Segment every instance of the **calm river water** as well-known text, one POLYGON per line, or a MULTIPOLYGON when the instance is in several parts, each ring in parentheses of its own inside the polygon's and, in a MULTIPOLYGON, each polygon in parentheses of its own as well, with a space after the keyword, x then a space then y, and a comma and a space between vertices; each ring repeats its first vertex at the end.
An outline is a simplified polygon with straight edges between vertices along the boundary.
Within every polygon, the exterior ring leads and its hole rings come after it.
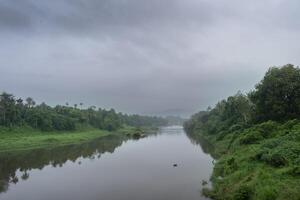
POLYGON ((38 150, 9 155, 9 154, 0 155, 0 200, 122 200, 202 200, 207 198, 201 196, 202 180, 208 181, 213 167, 211 156, 203 152, 201 147, 187 137, 182 127, 164 127, 156 134, 137 140, 125 140, 115 136, 107 137, 87 144, 67 146, 49 150, 38 150), (176 163, 177 167, 172 166, 176 163))

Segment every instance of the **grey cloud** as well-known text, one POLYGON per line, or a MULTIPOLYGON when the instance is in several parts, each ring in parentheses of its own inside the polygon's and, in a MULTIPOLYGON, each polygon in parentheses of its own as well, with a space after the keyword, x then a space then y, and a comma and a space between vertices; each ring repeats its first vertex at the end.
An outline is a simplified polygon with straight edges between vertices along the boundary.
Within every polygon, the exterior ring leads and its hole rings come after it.
POLYGON ((202 23, 207 24, 214 17, 209 10, 210 6, 207 2, 188 1, 185 3, 179 0, 168 0, 164 1, 156 0, 150 1, 128 0, 91 0, 87 1, 79 0, 69 0, 39 1, 27 0, 23 1, 15 0, 5 0, 0 7, 1 10, 6 10, 7 15, 0 20, 8 26, 6 27, 15 28, 18 23, 21 30, 27 26, 36 25, 31 28, 37 31, 42 31, 58 33, 66 31, 75 34, 92 34, 92 31, 102 32, 113 31, 117 29, 139 28, 155 28, 163 26, 171 26, 175 24, 185 25, 190 20, 198 23, 198 25, 202 23), (26 23, 23 22, 26 18, 26 23))
POLYGON ((0 26, 2 31, 5 29, 13 29, 11 30, 28 28, 33 24, 31 24, 30 17, 25 13, 15 8, 3 5, 1 6, 0 7, 0 26))
POLYGON ((249 91, 261 78, 268 67, 290 63, 299 64, 300 34, 297 8, 299 4, 296 0, 287 1, 279 0, 256 0, 251 2, 214 0, 150 0, 57 0, 47 1, 25 0, 1 0, 0 5, 0 90, 12 92, 18 96, 33 96, 38 102, 45 101, 53 105, 66 102, 75 103, 82 102, 108 108, 113 107, 121 111, 147 114, 176 113, 186 115, 215 103, 219 100, 240 90, 249 91))

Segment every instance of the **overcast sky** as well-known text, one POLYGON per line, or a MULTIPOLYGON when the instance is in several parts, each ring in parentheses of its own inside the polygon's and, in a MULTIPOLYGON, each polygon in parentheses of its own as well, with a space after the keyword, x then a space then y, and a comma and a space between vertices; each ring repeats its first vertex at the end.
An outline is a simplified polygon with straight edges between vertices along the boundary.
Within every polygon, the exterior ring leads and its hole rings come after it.
POLYGON ((249 91, 259 81, 270 66, 278 66, 290 63, 297 65, 300 63, 300 0, 254 0, 250 1, 232 0, 64 0, 0 0, 0 91, 7 91, 18 97, 32 96, 37 102, 45 101, 51 105, 82 102, 86 105, 94 105, 105 108, 113 108, 122 112, 146 114, 179 114, 185 116, 214 104, 219 100, 240 91, 249 91))

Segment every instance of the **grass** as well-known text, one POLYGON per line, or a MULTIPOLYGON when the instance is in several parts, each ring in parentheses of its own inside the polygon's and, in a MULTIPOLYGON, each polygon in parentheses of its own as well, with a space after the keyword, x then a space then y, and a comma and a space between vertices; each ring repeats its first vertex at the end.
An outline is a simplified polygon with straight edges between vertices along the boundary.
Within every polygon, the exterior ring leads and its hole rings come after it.
POLYGON ((15 127, 10 129, 4 127, 0 127, 0 153, 3 152, 26 150, 41 148, 50 148, 55 147, 72 144, 82 143, 112 134, 116 134, 115 133, 97 129, 88 128, 70 132, 67 131, 63 132, 44 132, 28 127, 15 127))
POLYGON ((77 144, 86 142, 106 136, 114 134, 118 134, 127 137, 132 138, 137 134, 141 134, 145 135, 155 132, 158 128, 148 127, 138 128, 127 126, 113 132, 106 131, 84 126, 82 127, 77 127, 77 131, 56 131, 48 132, 42 131, 25 126, 21 127, 16 127, 10 128, 4 127, 0 127, 0 153, 4 152, 8 152, 26 150, 36 149, 41 148, 50 148, 67 145, 73 144, 77 144))
POLYGON ((202 133, 201 136, 206 138, 214 147, 212 153, 217 159, 211 179, 213 183, 213 190, 206 189, 203 191, 205 195, 212 197, 214 199, 227 200, 300 200, 300 122, 296 120, 292 120, 282 124, 276 123, 271 121, 260 124, 244 129, 234 131, 220 134, 212 135, 202 133))

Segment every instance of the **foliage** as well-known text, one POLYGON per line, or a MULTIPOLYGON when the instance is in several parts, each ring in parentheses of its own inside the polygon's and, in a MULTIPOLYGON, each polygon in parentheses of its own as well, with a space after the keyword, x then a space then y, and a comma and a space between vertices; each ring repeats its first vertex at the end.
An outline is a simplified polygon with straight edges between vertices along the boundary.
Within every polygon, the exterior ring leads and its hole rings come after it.
POLYGON ((124 123, 130 126, 139 127, 155 127, 167 125, 168 121, 166 119, 159 117, 153 116, 142 116, 134 114, 134 115, 121 114, 121 118, 123 119, 124 123))
MULTIPOLYGON (((67 102, 65 106, 58 105, 54 107, 50 107, 44 103, 37 105, 33 99, 29 97, 27 98, 25 104, 21 98, 17 99, 11 94, 3 92, 0 96, 0 126, 10 127, 27 125, 45 131, 65 131, 76 130, 78 126, 83 126, 88 125, 95 128, 113 131, 118 129, 125 125, 140 127, 146 126, 151 127, 161 126, 167 124, 167 122, 164 118, 157 117, 134 115, 129 115, 118 113, 113 109, 107 110, 92 106, 86 109, 79 109, 76 104, 72 108, 67 102)), ((79 104, 82 108, 82 103, 79 104)))
POLYGON ((218 159, 215 165, 212 177, 213 185, 213 189, 209 191, 204 192, 214 199, 236 199, 283 200, 287 199, 294 200, 299 200, 300 194, 300 120, 300 69, 291 65, 286 65, 282 67, 271 67, 262 80, 250 94, 244 95, 240 93, 219 102, 214 108, 199 112, 192 116, 184 125, 186 131, 190 138, 198 139, 199 135, 209 141, 213 146, 211 154, 218 159))
POLYGON ((190 132, 197 130, 201 130, 203 132, 207 132, 211 134, 215 134, 225 130, 232 129, 238 129, 249 124, 251 120, 251 116, 252 104, 246 95, 241 94, 239 91, 236 95, 228 97, 226 100, 223 100, 216 104, 216 105, 213 109, 205 111, 201 111, 191 117, 191 119, 185 122, 184 126, 187 131, 190 132))
POLYGON ((213 151, 213 155, 218 155, 218 160, 215 165, 212 177, 213 185, 213 189, 207 194, 215 199, 243 199, 284 200, 286 199, 297 200, 300 195, 300 122, 295 123, 293 119, 284 123, 278 123, 269 121, 264 123, 258 124, 233 132, 228 132, 222 140, 217 140, 218 134, 211 135, 208 133, 200 133, 188 134, 191 138, 198 139, 199 134, 207 139, 210 143, 214 145, 213 151), (259 135, 260 139, 250 142, 240 142, 248 135, 254 136, 259 135), (262 127, 269 127, 265 133, 262 127), (246 184, 246 190, 244 187, 246 184))
POLYGON ((251 92, 249 96, 252 101, 256 106, 255 107, 256 116, 258 121, 272 120, 279 121, 283 121, 288 119, 292 119, 299 118, 300 112, 300 71, 299 67, 294 67, 291 63, 280 68, 274 67, 270 68, 260 83, 256 85, 255 90, 251 92))
POLYGON ((241 185, 234 193, 233 200, 249 200, 251 197, 253 193, 252 188, 248 185, 241 185))

